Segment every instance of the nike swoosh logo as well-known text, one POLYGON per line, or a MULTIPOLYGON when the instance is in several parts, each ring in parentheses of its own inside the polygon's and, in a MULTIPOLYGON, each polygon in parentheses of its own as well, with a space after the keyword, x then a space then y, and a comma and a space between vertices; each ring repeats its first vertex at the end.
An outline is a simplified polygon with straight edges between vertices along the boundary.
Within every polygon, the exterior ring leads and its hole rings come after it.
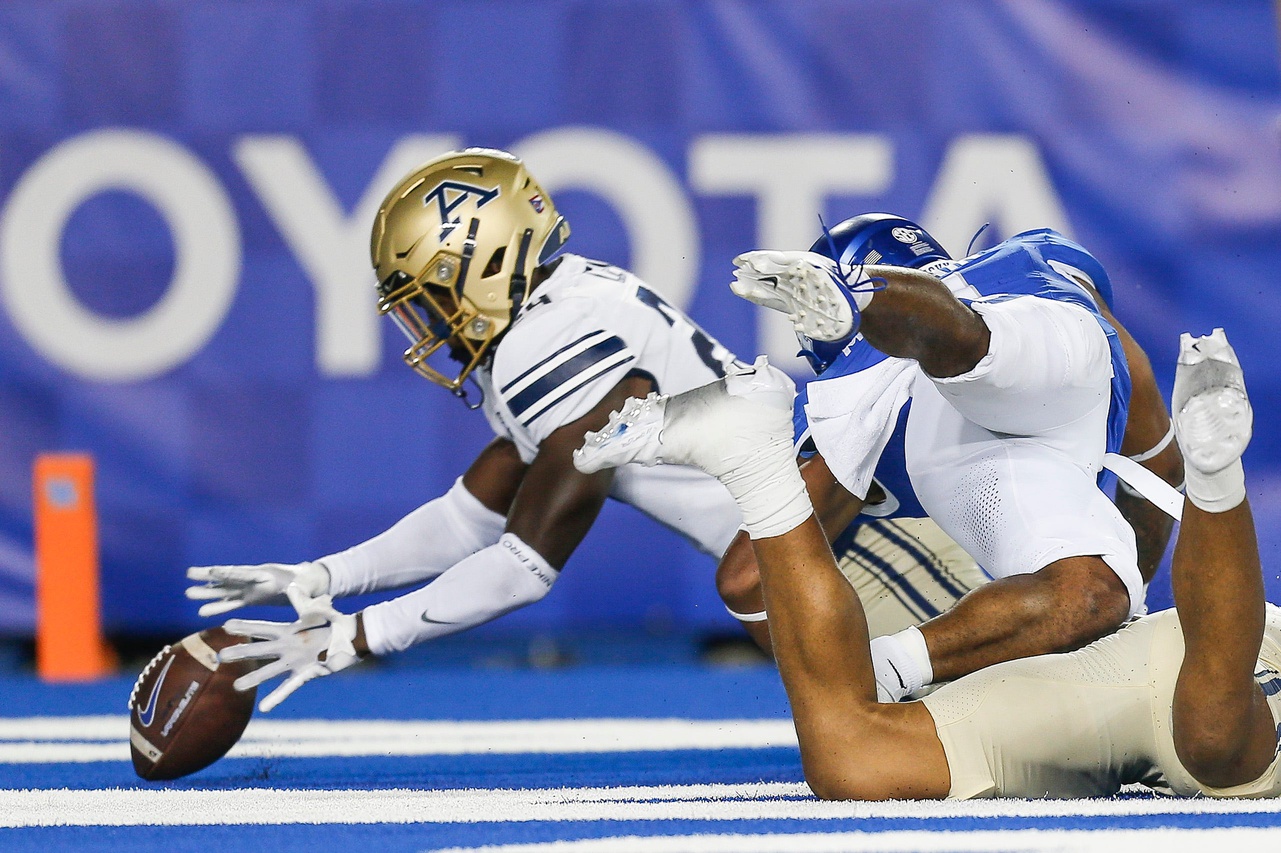
POLYGON ((144 728, 149 727, 153 721, 156 709, 156 704, 158 699, 158 695, 162 687, 168 672, 175 658, 170 657, 161 672, 152 690, 146 706, 139 714, 139 721, 144 728))
POLYGON ((394 253, 396 259, 399 260, 406 258, 421 242, 424 237, 421 236, 416 240, 407 248, 403 252, 399 251, 394 253))
POLYGON ((436 620, 428 616, 426 612, 421 613, 421 620, 426 623, 444 625, 451 625, 455 623, 450 621, 440 620, 436 620))
POLYGON ((906 685, 901 675, 897 669, 891 661, 887 661, 899 681, 900 685, 902 689, 906 690, 906 685))

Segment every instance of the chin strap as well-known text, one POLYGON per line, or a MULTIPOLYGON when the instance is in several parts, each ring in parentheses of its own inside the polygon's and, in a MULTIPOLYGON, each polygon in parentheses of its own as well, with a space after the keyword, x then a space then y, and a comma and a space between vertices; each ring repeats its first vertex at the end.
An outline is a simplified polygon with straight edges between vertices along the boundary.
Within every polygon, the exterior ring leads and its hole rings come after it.
POLYGON ((454 289, 458 297, 462 296, 466 281, 467 274, 476 248, 476 237, 480 223, 478 218, 473 218, 470 222, 467 235, 464 241, 462 255, 454 289))
POLYGON ((510 323, 514 323, 522 308, 528 291, 528 281, 524 273, 525 266, 533 233, 532 229, 525 229, 519 247, 514 270, 510 280, 509 299, 511 303, 511 316, 510 323))
POLYGON ((452 393, 459 398, 470 411, 475 411, 483 406, 485 396, 484 389, 474 377, 470 372, 464 381, 464 384, 452 393), (468 397, 465 382, 470 380, 478 392, 479 398, 473 403, 468 397))

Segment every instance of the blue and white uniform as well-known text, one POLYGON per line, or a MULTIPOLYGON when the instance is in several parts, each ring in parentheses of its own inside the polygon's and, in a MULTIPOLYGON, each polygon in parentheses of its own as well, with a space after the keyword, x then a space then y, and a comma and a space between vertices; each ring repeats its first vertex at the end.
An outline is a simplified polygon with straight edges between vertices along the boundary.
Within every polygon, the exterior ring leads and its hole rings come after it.
MULTIPOLYGON (((872 493, 860 514, 831 543, 839 569, 859 594, 872 637, 887 635, 924 622, 950 609, 963 595, 991 580, 971 557, 930 519, 918 500, 907 473, 905 457, 905 432, 911 404, 909 400, 899 413, 885 448, 876 463, 872 493)), ((806 412, 809 397, 806 386, 799 388, 794 410, 794 436, 798 456, 806 459, 817 453, 806 412)))
POLYGON ((855 495, 866 496, 872 475, 892 479, 893 464, 882 471, 877 462, 895 460, 900 439, 904 466, 918 504, 994 578, 1032 572, 1067 556, 1099 555, 1112 567, 1130 592, 1133 612, 1142 605, 1142 580, 1138 572, 1133 531, 1098 486, 1104 451, 1118 449, 1124 432, 1130 389, 1129 371, 1116 332, 1099 312, 1085 281, 1107 298, 1112 291, 1101 266, 1084 249, 1051 230, 1028 231, 967 259, 932 263, 927 270, 940 278, 958 298, 982 316, 992 335, 988 353, 971 372, 950 378, 927 377, 915 362, 883 355, 859 336, 808 388, 799 415, 834 474, 855 495), (907 427, 895 434, 901 416, 907 427))
MULTIPOLYGON (((540 444, 554 431, 586 415, 625 377, 636 374, 650 379, 661 394, 676 394, 721 378, 735 356, 627 270, 567 253, 549 278, 542 282, 494 350, 492 363, 474 373, 484 393, 483 412, 495 433, 512 441, 526 463, 535 458, 540 444)), ((628 465, 617 469, 610 496, 631 505, 682 534, 707 553, 720 557, 737 530, 742 518, 728 493, 715 479, 690 467, 628 465)))

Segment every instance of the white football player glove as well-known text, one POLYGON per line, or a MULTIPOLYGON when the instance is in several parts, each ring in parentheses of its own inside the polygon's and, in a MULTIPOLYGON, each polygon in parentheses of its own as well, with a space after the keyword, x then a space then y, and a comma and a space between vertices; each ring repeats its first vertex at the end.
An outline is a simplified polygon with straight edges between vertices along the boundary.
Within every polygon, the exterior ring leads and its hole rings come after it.
POLYGON ((357 629, 355 615, 341 613, 333 608, 331 596, 312 597, 294 583, 285 589, 286 595, 297 611, 299 619, 291 623, 238 619, 229 619, 224 626, 226 631, 234 635, 252 638, 252 642, 227 647, 219 653, 219 661, 225 663, 247 660, 257 660, 266 662, 257 669, 236 679, 233 685, 237 690, 245 691, 279 675, 289 673, 288 677, 259 703, 259 710, 268 713, 307 681, 345 669, 359 661, 353 642, 357 629))
POLYGON ((291 584, 296 584, 311 597, 323 595, 329 591, 330 575, 321 562, 306 562, 292 565, 270 563, 257 565, 199 566, 187 568, 187 578, 196 583, 186 589, 187 599, 208 601, 200 607, 198 613, 201 617, 215 616, 247 605, 266 604, 286 604, 285 590, 291 584))

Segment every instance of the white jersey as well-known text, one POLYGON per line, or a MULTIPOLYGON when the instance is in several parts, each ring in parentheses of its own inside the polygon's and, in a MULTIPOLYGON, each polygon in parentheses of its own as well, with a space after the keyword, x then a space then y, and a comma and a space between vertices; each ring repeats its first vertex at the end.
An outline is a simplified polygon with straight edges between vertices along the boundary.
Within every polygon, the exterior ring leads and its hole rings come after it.
MULTIPOLYGON (((649 379, 660 393, 676 394, 717 380, 736 359, 733 354, 627 270, 567 253, 549 278, 541 283, 496 347, 490 365, 473 373, 484 395, 483 412, 496 435, 512 440, 525 463, 533 460, 541 443, 556 430, 586 415, 621 381, 631 375, 649 379)), ((741 523, 741 516, 725 488, 710 476, 686 466, 645 467, 631 463, 616 470, 611 495, 681 533, 713 557, 722 554, 741 523)))

